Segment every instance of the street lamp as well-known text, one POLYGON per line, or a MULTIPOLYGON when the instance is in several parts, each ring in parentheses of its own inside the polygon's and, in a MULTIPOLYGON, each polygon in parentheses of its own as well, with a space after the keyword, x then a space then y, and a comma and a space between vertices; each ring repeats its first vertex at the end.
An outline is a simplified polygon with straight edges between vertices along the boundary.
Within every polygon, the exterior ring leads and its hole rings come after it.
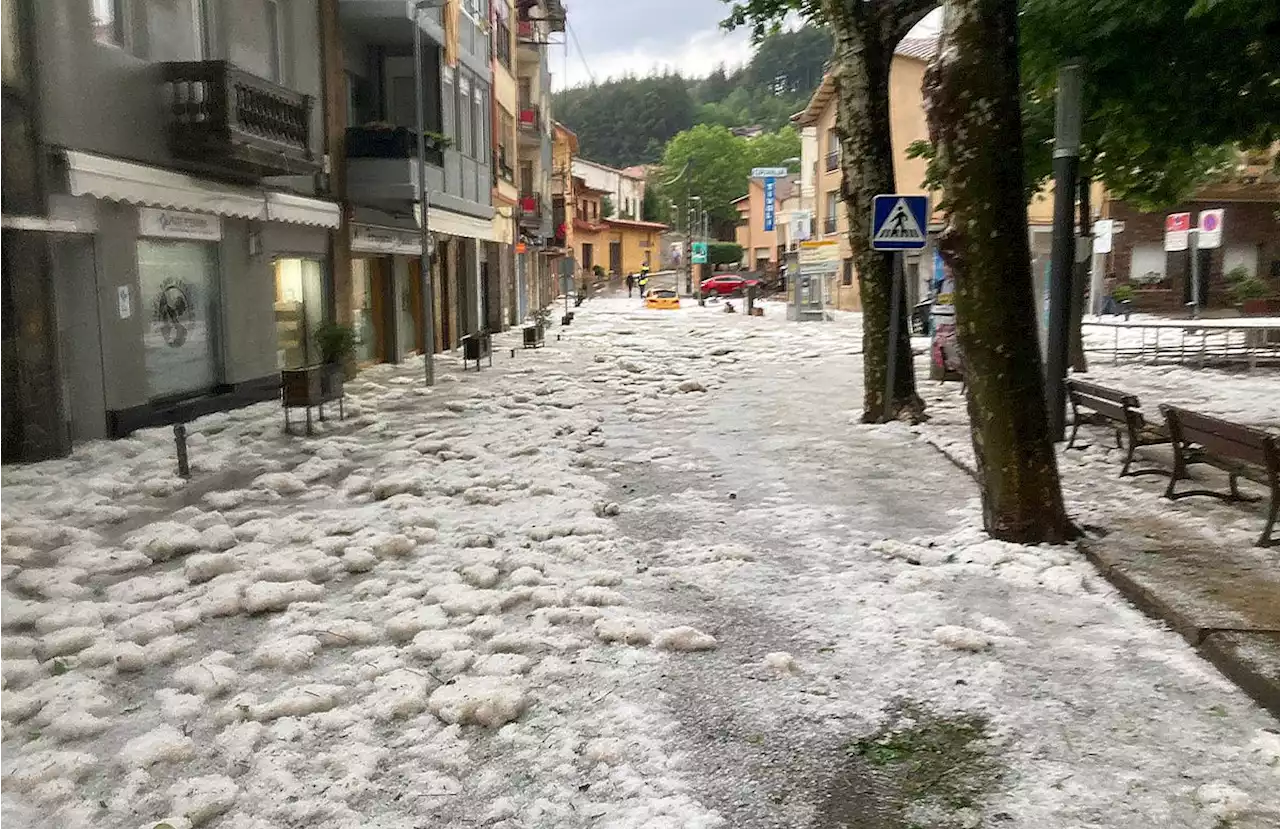
POLYGON ((414 31, 415 124, 416 133, 418 198, 419 202, 420 248, 419 256, 420 278, 422 288, 421 311, 423 318, 423 332, 424 378, 427 386, 433 386, 435 381, 434 362, 434 299, 430 274, 429 196, 427 188, 425 134, 424 71, 421 12, 427 9, 443 7, 445 0, 415 0, 413 21, 414 31))
MULTIPOLYGON (((700 221, 695 221, 702 211, 702 197, 697 195, 690 195, 688 201, 697 203, 689 206, 687 221, 686 234, 688 241, 688 252, 686 286, 686 293, 692 294, 693 290, 693 241, 695 229, 701 225, 700 221)), ((678 293, 678 274, 676 286, 678 293)))

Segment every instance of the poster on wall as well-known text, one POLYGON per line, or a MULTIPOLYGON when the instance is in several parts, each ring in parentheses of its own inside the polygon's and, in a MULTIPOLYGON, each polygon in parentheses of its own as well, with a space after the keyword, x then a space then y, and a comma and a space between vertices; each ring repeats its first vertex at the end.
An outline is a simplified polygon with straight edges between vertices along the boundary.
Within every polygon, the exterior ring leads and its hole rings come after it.
POLYGON ((957 334, 954 301, 954 277, 939 253, 935 249, 932 287, 933 301, 931 310, 933 322, 933 328, 930 351, 931 359, 931 379, 958 378, 963 368, 957 334))

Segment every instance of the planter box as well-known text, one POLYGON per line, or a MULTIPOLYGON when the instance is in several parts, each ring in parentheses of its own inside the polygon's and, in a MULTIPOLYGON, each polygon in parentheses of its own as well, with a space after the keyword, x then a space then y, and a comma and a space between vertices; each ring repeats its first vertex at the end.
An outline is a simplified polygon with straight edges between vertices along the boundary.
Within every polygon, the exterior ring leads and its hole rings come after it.
POLYGON ((541 325, 527 325, 522 329, 523 339, 523 348, 541 348, 545 343, 545 338, 544 331, 541 325))
POLYGON ((346 370, 343 366, 325 364, 281 371, 282 400, 285 413, 285 427, 288 432, 291 427, 289 416, 290 409, 302 407, 306 410, 307 434, 312 433, 311 407, 319 407, 320 420, 325 420, 323 405, 336 400, 339 404, 340 419, 345 419, 344 402, 344 383, 346 370))
POLYGON ((492 341, 490 333, 486 331, 464 336, 461 341, 463 349, 464 371, 466 370, 468 362, 474 361, 479 372, 481 359, 487 358, 490 366, 492 365, 492 341))

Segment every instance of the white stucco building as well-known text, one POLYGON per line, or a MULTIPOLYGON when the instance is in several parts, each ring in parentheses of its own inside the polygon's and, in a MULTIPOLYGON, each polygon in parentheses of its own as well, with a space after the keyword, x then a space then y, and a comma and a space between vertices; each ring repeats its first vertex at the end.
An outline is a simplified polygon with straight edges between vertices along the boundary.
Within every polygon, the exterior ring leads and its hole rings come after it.
POLYGON ((604 218, 641 219, 643 198, 645 189, 645 180, 643 176, 579 158, 574 158, 572 164, 573 176, 582 178, 588 187, 608 194, 613 207, 612 213, 604 218))

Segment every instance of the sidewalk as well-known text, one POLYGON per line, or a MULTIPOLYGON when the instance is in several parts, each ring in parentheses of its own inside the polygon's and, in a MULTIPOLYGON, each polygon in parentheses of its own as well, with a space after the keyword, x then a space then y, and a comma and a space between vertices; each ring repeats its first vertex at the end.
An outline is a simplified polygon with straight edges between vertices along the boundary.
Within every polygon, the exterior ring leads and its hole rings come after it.
MULTIPOLYGON (((1263 523, 1263 511, 1256 505, 1220 503, 1206 499, 1171 502, 1161 497, 1168 480, 1162 476, 1119 478, 1120 458, 1101 430, 1082 436, 1095 442, 1087 448, 1058 453, 1064 497, 1075 521, 1087 534, 1078 546, 1104 577, 1143 612, 1168 624, 1233 682, 1274 715, 1280 718, 1280 551, 1252 546, 1263 523)), ((922 386, 933 420, 913 430, 955 464, 974 476, 972 450, 962 395, 953 383, 944 387, 930 383, 922 386)), ((1201 393, 1213 399, 1212 407, 1260 405, 1257 397, 1223 388, 1221 380, 1205 384, 1201 393)), ((1156 400, 1172 393, 1159 387, 1158 379, 1134 372, 1126 382, 1156 400)), ((1168 468, 1171 461, 1156 451, 1138 453, 1148 467, 1168 468)), ((1256 411, 1242 409, 1243 419, 1256 421, 1256 411)))
POLYGON ((1280 579, 1276 578, 1274 563, 1269 567, 1257 548, 1239 548, 1189 541, 1175 524, 1158 513, 1117 518, 1106 537, 1091 537, 1080 543, 1081 549, 1115 587, 1145 612, 1168 623, 1214 665, 1264 707, 1280 718, 1280 579))

